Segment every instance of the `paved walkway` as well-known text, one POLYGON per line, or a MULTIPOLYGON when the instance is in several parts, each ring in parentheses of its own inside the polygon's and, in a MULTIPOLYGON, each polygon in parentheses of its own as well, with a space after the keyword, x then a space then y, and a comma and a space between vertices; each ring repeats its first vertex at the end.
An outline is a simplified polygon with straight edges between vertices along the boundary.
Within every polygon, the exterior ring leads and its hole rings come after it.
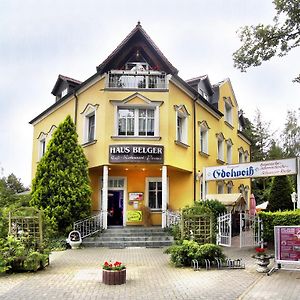
POLYGON ((300 272, 282 271, 277 272, 270 276, 262 275, 256 272, 254 261, 251 257, 253 250, 233 248, 224 249, 229 258, 242 258, 246 265, 246 270, 201 270, 196 272, 189 268, 174 268, 169 263, 169 256, 163 253, 163 249, 130 248, 124 249, 87 248, 76 250, 69 250, 51 253, 50 264, 45 270, 34 273, 26 273, 0 276, 0 299, 46 299, 132 299, 170 299, 285 299, 300 299, 300 272), (109 286, 102 283, 101 265, 106 260, 118 260, 127 264, 127 281, 125 285, 117 286, 109 286))

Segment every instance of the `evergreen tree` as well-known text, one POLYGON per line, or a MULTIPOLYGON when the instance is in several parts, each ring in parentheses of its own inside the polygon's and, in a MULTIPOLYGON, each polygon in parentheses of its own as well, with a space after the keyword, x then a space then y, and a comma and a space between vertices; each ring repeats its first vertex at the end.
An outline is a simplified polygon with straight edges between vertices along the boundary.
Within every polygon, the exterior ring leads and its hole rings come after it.
POLYGON ((73 222, 88 216, 90 212, 91 202, 90 196, 91 192, 88 175, 88 162, 83 152, 82 148, 78 143, 78 137, 75 126, 70 116, 68 116, 57 128, 48 146, 45 154, 40 161, 37 167, 36 175, 32 183, 32 196, 31 205, 43 210, 53 230, 59 233, 65 233, 71 229, 73 222))
POLYGON ((285 210, 289 210, 293 209, 293 204, 291 199, 291 195, 293 191, 292 186, 290 180, 288 176, 276 176, 278 177, 274 177, 272 183, 269 198, 269 203, 267 209, 271 211, 285 210))

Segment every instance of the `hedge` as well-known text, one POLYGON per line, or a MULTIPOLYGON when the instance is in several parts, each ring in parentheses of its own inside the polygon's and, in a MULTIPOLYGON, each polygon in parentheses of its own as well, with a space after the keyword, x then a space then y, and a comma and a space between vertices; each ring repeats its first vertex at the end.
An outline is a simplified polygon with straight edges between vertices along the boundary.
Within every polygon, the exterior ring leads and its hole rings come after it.
POLYGON ((286 211, 280 212, 282 211, 274 212, 260 212, 259 215, 263 222, 263 235, 264 241, 269 242, 274 242, 274 226, 285 226, 300 225, 300 209, 298 209, 294 211, 286 211))

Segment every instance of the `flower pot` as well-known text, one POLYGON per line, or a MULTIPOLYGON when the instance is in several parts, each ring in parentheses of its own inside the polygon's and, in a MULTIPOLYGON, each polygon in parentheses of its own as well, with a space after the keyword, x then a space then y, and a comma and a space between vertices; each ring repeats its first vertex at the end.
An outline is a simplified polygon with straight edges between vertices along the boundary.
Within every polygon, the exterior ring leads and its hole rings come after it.
POLYGON ((256 271, 260 273, 265 273, 269 272, 270 268, 269 270, 268 266, 270 263, 270 259, 274 257, 273 255, 268 255, 265 254, 261 255, 257 255, 253 257, 257 260, 257 264, 258 266, 256 270, 256 271))
POLYGON ((102 273, 102 281, 104 284, 111 285, 120 285, 125 283, 126 281, 126 269, 120 270, 104 270, 103 268, 102 273))

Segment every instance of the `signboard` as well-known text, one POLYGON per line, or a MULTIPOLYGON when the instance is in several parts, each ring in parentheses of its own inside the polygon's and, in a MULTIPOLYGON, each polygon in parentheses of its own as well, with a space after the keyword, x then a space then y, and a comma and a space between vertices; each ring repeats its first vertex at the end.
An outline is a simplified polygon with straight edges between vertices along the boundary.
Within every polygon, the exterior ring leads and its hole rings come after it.
POLYGON ((142 211, 136 210, 128 210, 127 213, 127 222, 141 222, 142 220, 142 211))
POLYGON ((275 248, 275 259, 277 263, 281 263, 300 264, 300 226, 274 226, 275 248))
POLYGON ((148 145, 109 145, 109 162, 112 163, 152 163, 163 164, 164 160, 164 146, 148 145))
POLYGON ((136 192, 138 193, 129 193, 129 201, 138 201, 136 200, 140 201, 143 200, 143 193, 139 192, 141 193, 136 192))
POLYGON ((247 163, 241 164, 210 167, 205 168, 205 181, 217 180, 238 179, 245 178, 264 177, 273 176, 290 175, 297 174, 296 158, 288 159, 268 161, 264 161, 247 163))

